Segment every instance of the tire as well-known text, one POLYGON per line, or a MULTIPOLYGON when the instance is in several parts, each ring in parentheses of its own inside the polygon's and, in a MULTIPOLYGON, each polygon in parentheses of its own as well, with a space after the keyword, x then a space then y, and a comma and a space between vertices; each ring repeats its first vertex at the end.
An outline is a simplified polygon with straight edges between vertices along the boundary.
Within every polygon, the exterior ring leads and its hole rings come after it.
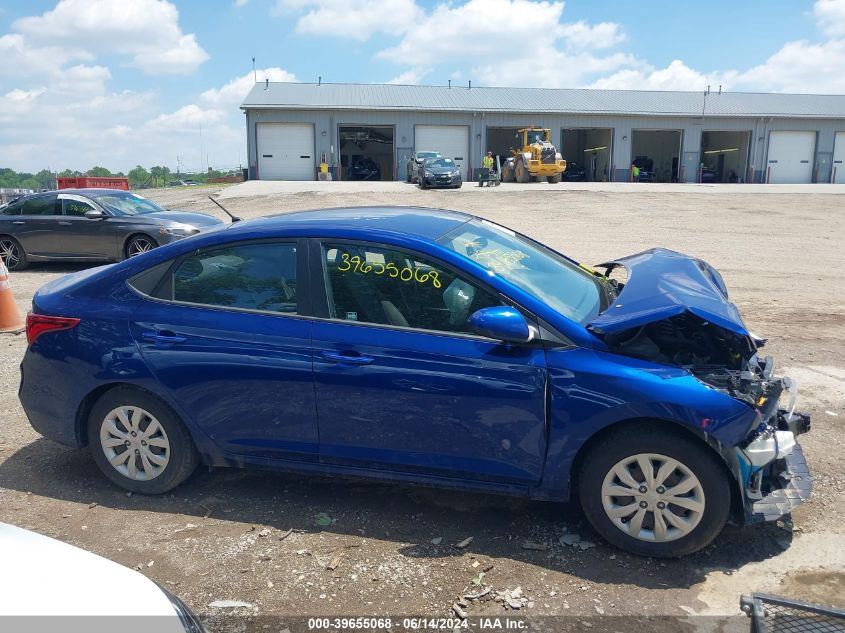
POLYGON ((158 247, 158 244, 155 239, 145 234, 134 234, 127 241, 124 248, 124 258, 128 259, 158 247))
POLYGON ((508 161, 502 165, 502 169, 501 180, 503 182, 509 182, 507 183, 513 182, 514 178, 513 171, 510 163, 508 161))
POLYGON ((528 183, 530 179, 530 175, 528 171, 522 163, 523 162, 518 162, 515 167, 515 178, 516 182, 523 184, 528 183))
POLYGON ((582 461, 578 490, 583 511, 593 527, 605 540, 621 549, 638 555, 669 558, 678 557, 698 551, 710 544, 721 531, 729 515, 731 494, 729 478, 724 466, 703 442, 673 430, 650 425, 636 425, 612 432, 591 449, 582 461), (652 465, 652 475, 664 477, 662 482, 656 480, 648 487, 639 460, 652 465), (685 493, 682 489, 673 497, 661 493, 681 484, 693 487, 685 493), (636 491, 637 496, 608 494, 626 490, 636 491), (659 511, 664 530, 655 530, 660 526, 655 511, 659 511), (639 516, 636 536, 631 533, 639 516), (672 464, 669 460, 674 460, 678 464, 670 471, 672 464), (618 476, 619 471, 628 475, 624 479, 618 476), (626 485, 627 477, 633 477, 634 481, 626 485), (616 509, 616 519, 609 516, 616 509), (631 487, 635 483, 640 483, 636 490, 631 487), (684 507, 668 500, 674 499, 684 507))
POLYGON ((548 176, 547 179, 548 183, 552 184, 556 184, 560 183, 562 178, 562 174, 557 174, 552 176, 548 176))
POLYGON ((413 181, 413 179, 410 171, 406 170, 406 183, 412 183, 413 181))
POLYGON ((105 476, 119 487, 132 492, 144 494, 162 494, 178 486, 192 474, 199 462, 199 457, 189 433, 177 415, 163 402, 148 392, 132 387, 118 387, 105 393, 94 405, 89 416, 87 431, 89 447, 95 462, 105 476), (128 453, 128 458, 119 459, 128 453), (132 442, 128 447, 126 441, 132 442))
POLYGON ((28 266, 28 262, 26 254, 24 250, 16 239, 10 236, 2 236, 0 239, 0 256, 9 271, 19 271, 24 269, 28 266))

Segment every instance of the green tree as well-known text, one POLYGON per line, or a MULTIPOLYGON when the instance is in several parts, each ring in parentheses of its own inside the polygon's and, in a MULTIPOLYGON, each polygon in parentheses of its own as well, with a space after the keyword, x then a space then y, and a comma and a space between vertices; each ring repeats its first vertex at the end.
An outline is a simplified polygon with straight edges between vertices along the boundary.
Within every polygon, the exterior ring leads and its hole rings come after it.
POLYGON ((145 185, 150 178, 150 174, 142 165, 137 165, 136 167, 129 171, 128 176, 131 185, 135 186, 145 185))
POLYGON ((95 166, 87 171, 87 175, 97 177, 109 177, 113 174, 106 168, 98 166, 95 166))

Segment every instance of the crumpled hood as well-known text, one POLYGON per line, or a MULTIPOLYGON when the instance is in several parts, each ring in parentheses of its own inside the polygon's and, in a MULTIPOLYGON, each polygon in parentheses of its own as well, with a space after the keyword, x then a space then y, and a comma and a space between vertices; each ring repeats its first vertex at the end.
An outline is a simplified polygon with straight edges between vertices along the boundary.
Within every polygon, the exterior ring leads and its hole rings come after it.
POLYGON ((749 335, 736 306, 729 301, 726 287, 720 274, 706 262, 668 249, 656 248, 600 265, 599 267, 612 269, 620 265, 628 270, 628 279, 619 295, 611 306, 588 324, 588 329, 601 334, 615 333, 662 320, 689 312, 704 320, 744 337, 749 335))

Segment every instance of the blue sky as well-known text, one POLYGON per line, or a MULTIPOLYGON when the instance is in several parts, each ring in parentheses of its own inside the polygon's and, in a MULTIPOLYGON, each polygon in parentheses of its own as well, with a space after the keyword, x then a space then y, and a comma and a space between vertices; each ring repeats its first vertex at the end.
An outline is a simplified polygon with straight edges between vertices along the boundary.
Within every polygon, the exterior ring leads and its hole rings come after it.
POLYGON ((245 135, 238 105, 252 83, 251 58, 255 56, 259 79, 349 82, 445 84, 449 80, 485 85, 703 90, 709 84, 731 90, 845 93, 845 0, 729 2, 570 0, 564 3, 527 0, 328 0, 305 0, 0 0, 0 165, 22 170, 87 168, 95 164, 125 170, 139 163, 176 165, 176 156, 187 167, 236 167, 245 160, 245 135))

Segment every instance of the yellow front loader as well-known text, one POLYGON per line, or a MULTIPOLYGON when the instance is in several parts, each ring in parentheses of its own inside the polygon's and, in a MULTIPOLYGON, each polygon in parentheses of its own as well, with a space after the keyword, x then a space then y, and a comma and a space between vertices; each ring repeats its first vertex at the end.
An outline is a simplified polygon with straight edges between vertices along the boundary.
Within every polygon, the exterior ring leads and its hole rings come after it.
POLYGON ((517 141, 522 146, 515 148, 511 148, 512 156, 506 159, 501 169, 503 182, 514 182, 525 183, 545 178, 550 183, 559 183, 566 168, 566 162, 556 148, 550 141, 550 129, 534 128, 524 128, 518 130, 517 141))

